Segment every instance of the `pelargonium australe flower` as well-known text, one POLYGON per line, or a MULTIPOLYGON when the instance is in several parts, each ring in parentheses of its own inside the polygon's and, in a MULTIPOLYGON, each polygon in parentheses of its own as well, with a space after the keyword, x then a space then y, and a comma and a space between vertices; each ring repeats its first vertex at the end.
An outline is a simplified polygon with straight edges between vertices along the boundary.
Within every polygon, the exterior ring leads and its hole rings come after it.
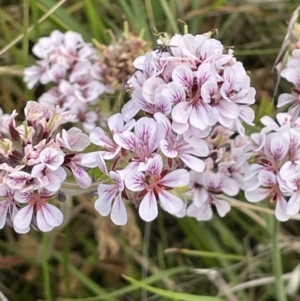
POLYGON ((279 108, 289 104, 290 106, 288 112, 295 118, 299 117, 300 113, 300 49, 294 49, 291 55, 288 60, 286 67, 281 71, 280 75, 287 80, 293 84, 292 93, 283 93, 279 96, 278 101, 277 107, 279 108))
POLYGON ((300 142, 299 117, 296 121, 292 116, 287 113, 278 113, 277 118, 278 124, 268 116, 263 117, 261 121, 265 126, 260 133, 256 133, 251 135, 252 140, 251 159, 253 163, 245 173, 245 178, 246 182, 245 193, 246 199, 250 202, 258 202, 268 198, 271 203, 276 203, 275 215, 279 221, 286 221, 293 215, 299 212, 300 206, 299 190, 300 150, 300 142))
POLYGON ((81 166, 81 153, 90 143, 88 136, 76 128, 72 128, 67 131, 58 132, 59 126, 68 122, 74 118, 68 111, 61 113, 57 108, 50 106, 44 106, 35 102, 29 101, 24 109, 25 119, 19 127, 15 119, 17 115, 15 111, 7 118, 3 122, 0 128, 0 193, 2 200, 0 204, 0 225, 1 229, 6 223, 13 226, 16 232, 23 233, 28 232, 31 226, 42 231, 49 231, 63 222, 63 215, 57 207, 51 204, 59 193, 68 173, 73 175, 78 185, 84 190, 91 185, 91 180, 88 174, 81 166))
POLYGON ((107 177, 108 182, 100 184, 98 188, 98 197, 95 204, 96 211, 105 216, 111 212, 111 218, 115 224, 122 225, 127 222, 127 214, 123 203, 131 200, 139 209, 139 214, 144 221, 152 221, 158 214, 157 202, 166 211, 175 215, 186 215, 193 216, 200 220, 206 220, 212 217, 211 205, 216 205, 221 216, 225 215, 230 209, 230 205, 221 198, 220 193, 235 196, 244 186, 243 173, 248 166, 244 150, 250 140, 245 137, 237 136, 233 139, 229 138, 235 133, 221 126, 214 128, 211 135, 205 139, 199 139, 193 144, 184 140, 183 135, 173 132, 170 121, 163 113, 156 112, 154 118, 146 117, 140 118, 136 123, 128 122, 129 126, 125 126, 119 113, 110 117, 110 130, 114 133, 111 140, 106 132, 99 128, 94 129, 90 136, 91 141, 101 146, 103 150, 85 154, 81 160, 85 166, 94 167, 98 165, 100 169, 107 177), (177 189, 189 190, 186 194, 181 192, 179 198, 177 189), (191 202, 186 212, 184 202, 187 200, 191 202), (170 192, 174 188, 174 195, 170 192), (199 194, 200 189, 203 193, 199 194))
POLYGON ((31 51, 40 59, 35 63, 37 64, 24 69, 24 79, 29 89, 33 88, 35 84, 39 82, 44 85, 51 83, 50 90, 41 95, 38 100, 42 105, 49 105, 58 106, 61 111, 71 110, 73 115, 78 116, 71 121, 73 122, 82 121, 85 130, 90 131, 95 127, 95 123, 98 118, 96 112, 89 109, 88 104, 92 104, 97 100, 99 96, 105 92, 110 92, 92 70, 96 67, 99 57, 92 45, 84 42, 82 36, 78 33, 70 31, 62 33, 55 29, 49 37, 40 38, 31 51))
POLYGON ((250 106, 254 101, 255 91, 250 85, 250 80, 241 63, 236 61, 231 52, 226 54, 220 41, 210 38, 210 33, 202 35, 176 35, 167 42, 173 47, 166 47, 165 51, 155 50, 137 58, 133 65, 138 69, 128 82, 132 94, 131 100, 124 105, 121 112, 110 118, 109 133, 100 128, 94 129, 90 135, 90 141, 101 148, 83 156, 82 162, 85 166, 94 167, 98 165, 109 181, 99 185, 96 207, 100 214, 107 215, 111 212, 111 219, 118 224, 123 224, 127 219, 123 204, 129 200, 139 208, 139 216, 146 221, 152 221, 158 214, 158 203, 165 211, 178 216, 190 215, 202 221, 212 218, 212 205, 217 206, 218 213, 223 217, 230 209, 229 204, 223 200, 221 194, 236 195, 244 186, 243 174, 247 166, 247 156, 243 152, 250 140, 242 137, 244 130, 241 121, 252 124, 254 113, 250 106), (146 116, 139 116, 136 121, 132 120, 139 112, 144 112, 146 116), (233 139, 235 130, 242 134, 233 139))
POLYGON ((250 141, 247 137, 237 136, 231 139, 233 132, 221 126, 217 126, 206 140, 209 147, 209 154, 206 160, 206 169, 202 172, 190 171, 191 180, 189 184, 190 189, 186 194, 186 198, 192 202, 188 207, 186 213, 187 216, 195 217, 198 220, 209 220, 213 217, 212 205, 216 207, 218 213, 222 218, 231 210, 229 203, 222 199, 223 194, 230 196, 236 196, 240 190, 245 188, 245 182, 243 176, 248 167, 247 161, 248 157, 244 152, 250 141))
POLYGON ((175 187, 179 187, 186 186, 189 182, 189 173, 184 169, 177 169, 168 173, 168 171, 163 169, 163 162, 161 156, 155 155, 153 158, 149 159, 146 168, 145 172, 133 170, 125 174, 125 184, 128 189, 134 192, 139 192, 137 199, 139 203, 139 213, 142 219, 149 222, 156 218, 158 214, 157 202, 158 200, 162 208, 172 214, 179 212, 183 206, 182 200, 177 196, 168 191, 169 190, 175 187))
POLYGON ((235 129, 243 136, 244 130, 241 121, 252 124, 254 117, 254 112, 249 106, 255 102, 255 90, 250 85, 250 79, 241 63, 236 61, 231 53, 226 53, 222 44, 218 41, 210 37, 210 33, 194 36, 190 34, 182 35, 177 34, 169 40, 170 52, 150 52, 143 56, 139 57, 134 61, 134 65, 138 70, 129 81, 129 85, 133 91, 131 100, 123 106, 122 113, 126 120, 132 119, 141 109, 150 114, 160 112, 172 119, 172 129, 179 134, 190 133, 194 128, 200 132, 206 131, 218 123, 228 128, 235 129))

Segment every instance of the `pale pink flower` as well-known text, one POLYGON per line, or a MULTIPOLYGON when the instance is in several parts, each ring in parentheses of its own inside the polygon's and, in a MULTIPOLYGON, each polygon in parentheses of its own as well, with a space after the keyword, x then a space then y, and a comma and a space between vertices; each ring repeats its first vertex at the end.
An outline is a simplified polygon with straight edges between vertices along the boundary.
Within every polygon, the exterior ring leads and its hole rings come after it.
POLYGON ((61 166, 64 161, 64 154, 51 147, 47 147, 41 151, 39 155, 40 161, 41 163, 51 170, 56 170, 61 166))
POLYGON ((85 189, 86 189, 91 186, 92 182, 92 180, 88 173, 80 166, 85 166, 81 163, 83 154, 79 154, 75 155, 74 154, 72 155, 66 155, 65 158, 64 166, 68 168, 72 173, 74 177, 76 182, 79 186, 80 188, 85 189))
POLYGON ((288 60, 286 67, 281 71, 281 77, 285 78, 290 82, 294 84, 294 86, 299 87, 300 87, 300 77, 299 73, 300 67, 300 55, 299 57, 300 50, 298 49, 294 49, 292 53, 292 55, 288 60))
POLYGON ((230 210, 230 206, 227 202, 223 200, 218 196, 220 193, 224 193, 230 196, 234 196, 238 194, 239 188, 232 181, 228 181, 228 178, 224 174, 220 173, 209 172, 199 173, 192 171, 191 170, 190 175, 191 180, 189 186, 191 189, 187 194, 187 199, 192 198, 192 204, 188 207, 187 211, 187 215, 194 217, 198 220, 208 220, 212 218, 213 214, 211 206, 214 205, 216 208, 219 215, 223 218, 230 210))
POLYGON ((54 195, 52 193, 44 189, 38 192, 29 191, 24 193, 17 191, 14 196, 15 200, 20 203, 27 203, 27 205, 20 209, 13 219, 13 225, 16 232, 21 233, 27 233, 30 229, 34 214, 36 218, 36 224, 39 230, 46 232, 50 231, 54 228, 62 224, 63 220, 63 216, 60 210, 56 207, 48 203, 48 199, 54 195))
POLYGON ((77 152, 83 151, 86 147, 90 145, 90 141, 88 136, 81 131, 80 129, 74 127, 66 131, 64 128, 62 131, 61 139, 59 133, 55 139, 59 142, 61 146, 69 150, 74 151, 79 151, 77 152))
POLYGON ((16 171, 7 174, 4 180, 4 183, 8 185, 11 189, 15 189, 23 192, 36 190, 37 189, 41 189, 43 186, 42 180, 38 178, 31 176, 32 175, 23 171, 16 171))
POLYGON ((44 188, 52 192, 55 192, 59 190, 63 181, 65 180, 67 176, 65 170, 61 167, 60 166, 56 169, 54 170, 49 168, 46 164, 42 163, 41 164, 35 165, 32 170, 31 173, 32 176, 41 180, 44 188))
POLYGON ((98 194, 99 196, 95 203, 95 209, 103 216, 107 216, 111 211, 111 220, 117 225, 125 225, 127 222, 127 215, 126 208, 122 199, 122 193, 124 189, 124 185, 123 180, 118 172, 110 171, 108 174, 109 178, 114 181, 114 184, 99 184, 98 189, 98 194))
POLYGON ((261 134, 255 135, 254 144, 259 144, 258 148, 254 149, 250 152, 255 162, 245 171, 245 179, 246 183, 245 192, 246 199, 251 202, 257 202, 267 198, 272 202, 276 202, 275 214, 278 220, 285 221, 289 219, 291 215, 295 214, 299 210, 298 201, 298 182, 300 155, 300 139, 298 125, 288 114, 281 113, 277 115, 278 124, 266 116, 262 120, 266 127, 262 129, 261 134))
POLYGON ((90 142, 87 135, 83 134, 81 130, 74 128, 57 134, 55 139, 54 131, 57 131, 59 126, 69 120, 70 113, 66 112, 59 113, 55 108, 32 102, 28 102, 25 108, 25 119, 21 125, 17 126, 15 120, 16 112, 6 119, 1 138, 0 154, 3 161, 0 165, 0 192, 2 200, 0 204, 0 224, 2 228, 5 222, 9 225, 13 223, 16 231, 20 233, 28 232, 30 227, 44 231, 49 231, 62 222, 62 214, 54 205, 47 204, 49 199, 55 196, 61 187, 67 176, 65 169, 69 169, 80 187, 86 190, 91 184, 91 179, 88 174, 81 166, 82 155, 77 152, 82 151, 90 142), (29 203, 24 208, 24 203, 29 203))
POLYGON ((300 117, 294 118, 293 117, 293 116, 288 113, 283 113, 281 112, 276 115, 277 124, 271 117, 267 116, 263 116, 261 119, 262 124, 271 131, 271 130, 276 131, 288 130, 292 133, 299 135, 300 133, 300 117))
POLYGON ((280 94, 278 98, 277 107, 280 108, 286 105, 291 104, 291 105, 288 110, 289 114, 290 114, 295 118, 297 118, 300 114, 300 87, 298 88, 293 88, 292 93, 293 94, 285 93, 280 94))
MULTIPOLYGON (((286 210, 286 214, 291 216, 296 214, 299 212, 300 208, 300 167, 298 164, 294 170, 290 168, 290 172, 288 174, 288 178, 284 180, 286 180, 286 186, 292 190, 293 191, 287 205, 286 210)), ((283 176, 287 175, 287 173, 286 172, 283 176)))
POLYGON ((38 65, 35 65, 24 69, 24 81, 27 85, 28 89, 32 89, 39 81, 44 82, 46 81, 44 80, 43 79, 43 75, 46 71, 46 68, 38 65))
POLYGON ((174 159, 178 157, 184 162, 186 166, 196 171, 201 172, 205 169, 205 165, 204 161, 196 157, 206 157, 209 153, 209 149, 205 141, 201 139, 197 140, 197 145, 195 146, 186 142, 183 136, 172 133, 172 129, 170 121, 161 113, 155 114, 155 119, 163 123, 166 131, 166 135, 165 139, 160 139, 160 148, 162 152, 166 157, 174 159))
POLYGON ((189 173, 184 169, 178 169, 169 173, 163 172, 163 166, 162 159, 159 155, 155 155, 153 158, 149 159, 145 172, 133 171, 125 174, 125 186, 131 191, 138 192, 143 197, 139 205, 139 213, 142 219, 149 222, 155 219, 158 214, 157 202, 159 201, 162 208, 166 211, 172 214, 180 211, 183 207, 183 203, 181 199, 175 195, 169 192, 169 188, 180 187, 187 185, 189 182, 189 173))
POLYGON ((259 186, 264 186, 253 189, 248 188, 245 192, 246 199, 250 202, 258 202, 270 197, 270 202, 276 202, 276 206, 275 213, 276 218, 281 221, 286 221, 291 217, 286 213, 287 207, 287 202, 283 196, 279 182, 280 182, 279 175, 274 175, 271 171, 263 170, 258 173, 257 179, 258 179, 259 186))
MULTIPOLYGON (((121 150, 122 146, 118 144, 108 136, 108 134, 102 129, 100 127, 96 127, 89 136, 91 143, 101 146, 104 150, 99 151, 102 157, 106 160, 114 159, 118 155, 121 150)), ((117 135, 115 134, 130 131, 133 127, 136 121, 132 120, 127 123, 124 122, 123 116, 119 113, 118 113, 111 116, 108 120, 108 126, 112 135, 117 135)), ((99 152, 88 153, 88 154, 84 155, 82 163, 86 166, 93 167, 97 167, 97 162, 96 158, 99 152)))
POLYGON ((218 122, 228 128, 236 129, 240 134, 244 135, 243 121, 253 126, 254 112, 249 106, 254 103, 255 90, 250 85, 250 79, 241 63, 236 61, 231 54, 224 54, 223 46, 219 41, 212 39, 209 33, 204 35, 176 35, 169 40, 174 44, 170 51, 161 54, 154 51, 138 58, 134 61, 134 66, 139 69, 128 82, 132 92, 132 99, 122 108, 122 113, 127 121, 135 116, 140 110, 152 114, 159 112, 172 118, 172 129, 179 134, 183 134, 193 127, 201 131, 209 129, 218 122))
POLYGON ((13 220, 18 210, 17 205, 14 199, 14 195, 16 190, 12 189, 8 186, 4 184, 3 184, 1 185, 0 186, 0 199, 1 197, 0 206, 0 229, 2 229, 6 223, 12 224, 12 220, 13 220))
MULTIPOLYGON (((95 76, 95 72, 92 72, 93 66, 98 64, 99 58, 94 47, 90 44, 84 42, 82 36, 78 33, 69 31, 65 33, 57 31, 53 31, 49 37, 44 37, 38 40, 37 44, 33 48, 34 53, 39 59, 35 65, 24 69, 24 80, 27 84, 28 88, 32 89, 34 85, 38 82, 42 84, 52 84, 50 90, 41 95, 38 100, 42 105, 48 105, 59 106, 59 111, 62 112, 71 109, 79 104, 85 104, 97 101, 98 97, 107 90, 106 86, 95 76)), ((88 105, 85 105, 84 111, 89 110, 88 105)), ((73 118, 69 122, 76 122, 73 118)), ((85 126, 90 129, 89 124, 85 126)))
POLYGON ((134 167, 140 170, 144 170, 148 159, 154 155, 155 151, 159 146, 160 141, 164 137, 165 133, 163 125, 161 123, 157 123, 154 119, 146 117, 141 117, 136 123, 134 127, 134 133, 127 131, 120 133, 114 134, 114 140, 116 144, 123 148, 132 152, 133 154, 131 162, 135 162, 134 167))

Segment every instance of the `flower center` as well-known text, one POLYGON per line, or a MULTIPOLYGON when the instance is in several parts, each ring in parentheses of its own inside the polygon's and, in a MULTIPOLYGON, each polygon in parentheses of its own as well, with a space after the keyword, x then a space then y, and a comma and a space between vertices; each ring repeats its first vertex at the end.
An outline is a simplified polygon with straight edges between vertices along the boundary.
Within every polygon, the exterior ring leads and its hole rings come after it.
POLYGON ((162 192, 162 190, 165 190, 165 187, 158 183, 160 181, 161 177, 161 175, 156 175, 158 176, 153 176, 148 179, 147 178, 148 186, 146 187, 146 191, 150 191, 152 190, 156 193, 158 194, 162 192))

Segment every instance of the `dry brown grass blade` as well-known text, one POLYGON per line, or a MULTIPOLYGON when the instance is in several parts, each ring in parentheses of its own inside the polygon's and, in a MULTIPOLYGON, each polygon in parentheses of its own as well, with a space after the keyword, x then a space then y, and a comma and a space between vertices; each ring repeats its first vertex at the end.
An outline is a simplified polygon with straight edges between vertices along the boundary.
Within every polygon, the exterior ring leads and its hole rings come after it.
POLYGON ((266 19, 270 20, 274 20, 278 19, 278 14, 267 12, 261 8, 258 7, 253 5, 242 5, 237 7, 235 6, 224 5, 222 6, 218 6, 217 10, 213 10, 209 7, 205 7, 200 9, 193 10, 189 12, 182 17, 185 20, 191 19, 198 16, 203 15, 209 16, 210 15, 214 15, 218 14, 219 15, 223 14, 242 13, 251 14, 266 18, 266 19))
MULTIPOLYGON (((237 200, 233 198, 224 195, 220 196, 225 200, 229 202, 232 207, 241 208, 243 207, 246 208, 256 211, 263 212, 271 215, 275 215, 275 210, 274 210, 267 208, 258 206, 253 204, 240 201, 237 200)), ((290 217, 291 220, 300 220, 300 214, 297 214, 290 217)))

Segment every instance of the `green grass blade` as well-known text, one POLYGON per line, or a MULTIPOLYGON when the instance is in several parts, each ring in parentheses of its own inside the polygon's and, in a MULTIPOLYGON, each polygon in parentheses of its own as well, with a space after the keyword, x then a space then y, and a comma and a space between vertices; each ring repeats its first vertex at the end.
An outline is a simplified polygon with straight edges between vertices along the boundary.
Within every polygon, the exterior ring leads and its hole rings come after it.
POLYGON ((103 21, 102 17, 98 11, 94 0, 90 0, 85 2, 85 7, 86 15, 88 19, 91 31, 93 38, 94 38, 101 43, 107 43, 108 41, 108 36, 106 33, 105 35, 106 31, 103 21))
POLYGON ((218 252, 200 251, 185 249, 173 248, 169 248, 171 249, 166 249, 164 252, 165 254, 176 253, 192 256, 199 257, 221 258, 237 261, 242 261, 247 260, 247 257, 246 256, 231 254, 226 254, 218 252))
MULTIPOLYGON (((57 299, 57 301, 92 301, 105 300, 109 300, 109 298, 115 297, 119 297, 136 290, 140 288, 134 284, 132 284, 122 288, 114 291, 110 293, 104 294, 94 297, 89 298, 71 299, 57 299)), ((179 266, 181 267, 177 267, 169 269, 148 277, 142 280, 144 281, 141 281, 145 284, 150 284, 159 281, 164 278, 172 276, 179 273, 186 272, 190 270, 190 268, 185 266, 179 266)))
POLYGON ((21 25, 16 21, 7 13, 4 10, 0 9, 0 17, 3 21, 4 20, 14 27, 16 29, 21 31, 22 29, 22 25, 21 25))
POLYGON ((22 59, 24 63, 25 67, 28 63, 28 61, 29 57, 28 55, 29 49, 29 39, 28 35, 29 21, 29 16, 30 0, 24 0, 23 3, 23 34, 24 34, 22 42, 22 59))
MULTIPOLYGON (((1 13, 0 17, 0 26, 3 33, 3 35, 7 43, 13 39, 13 36, 5 19, 1 17, 4 14, 2 10, 0 10, 1 13)), ((16 64, 21 65, 22 59, 21 60, 22 55, 20 53, 19 49, 14 45, 15 46, 11 47, 11 53, 16 63, 16 64)))
MULTIPOLYGON (((56 11, 52 13, 49 17, 51 19, 60 26, 66 30, 71 30, 80 33, 86 41, 90 41, 92 37, 92 35, 86 30, 84 28, 80 22, 78 21, 67 12, 67 10, 62 7, 59 7, 56 11)), ((55 5, 55 1, 51 0, 40 0, 37 4, 39 8, 45 12, 55 5)))
MULTIPOLYGON (((71 274, 72 274, 82 282, 85 286, 88 289, 92 292, 96 294, 101 295, 106 294, 107 292, 95 282, 85 275, 79 270, 77 268, 70 264, 68 267, 71 274)), ((54 255, 62 264, 63 262, 63 256, 62 256, 58 253, 54 254, 54 255)), ((116 300, 114 299, 109 299, 112 300, 116 300)))
POLYGON ((174 292, 172 292, 158 288, 153 287, 146 284, 140 281, 135 280, 127 276, 123 275, 123 278, 129 282, 137 286, 147 290, 155 294, 159 295, 163 297, 169 298, 172 300, 174 299, 186 301, 223 301, 219 298, 215 297, 204 296, 200 296, 182 293, 174 292))
POLYGON ((161 0, 159 1, 165 14, 173 32, 174 33, 180 33, 179 28, 177 24, 177 16, 175 15, 167 1, 165 0, 161 0))
POLYGON ((40 31, 40 24, 38 23, 39 15, 39 10, 37 6, 35 5, 35 1, 30 1, 30 9, 33 21, 34 29, 34 35, 35 37, 39 37, 41 36, 40 31))

